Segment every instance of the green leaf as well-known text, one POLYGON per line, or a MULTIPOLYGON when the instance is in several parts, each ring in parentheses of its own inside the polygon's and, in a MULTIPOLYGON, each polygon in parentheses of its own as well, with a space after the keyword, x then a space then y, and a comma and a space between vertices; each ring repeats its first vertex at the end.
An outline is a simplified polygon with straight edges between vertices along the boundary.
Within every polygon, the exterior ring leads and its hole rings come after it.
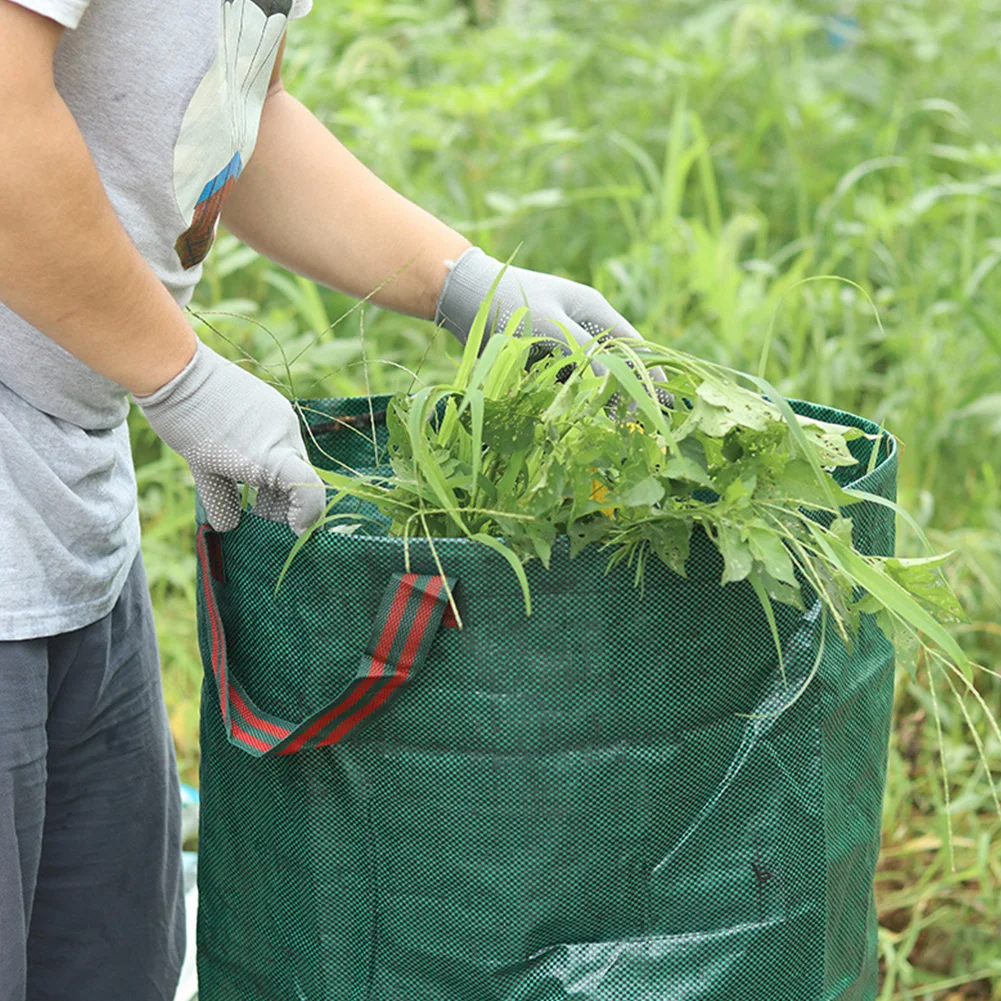
POLYGON ((514 338, 523 321, 526 321, 526 328, 525 333, 531 337, 531 321, 529 315, 529 307, 523 306, 513 312, 500 335, 514 338))
POLYGON ((723 498, 729 508, 746 508, 750 501, 756 488, 757 478, 751 470, 743 476, 733 480, 723 489, 723 498))
POLYGON ((951 554, 944 554, 939 556, 907 559, 892 558, 885 561, 884 567, 889 576, 916 598, 942 622, 957 624, 970 622, 953 590, 938 570, 951 554))
POLYGON ((829 423, 797 415, 799 423, 807 439, 814 447, 823 465, 848 467, 856 465, 858 460, 852 455, 847 442, 863 436, 863 432, 856 428, 829 423))
POLYGON ((781 419, 775 407, 761 396, 732 383, 708 380, 701 383, 696 391, 697 399, 691 415, 703 432, 714 437, 722 438, 730 431, 738 427, 761 431, 781 419))
POLYGON ((744 449, 739 439, 739 431, 735 428, 726 435, 722 449, 722 454, 725 459, 730 462, 736 462, 744 456, 744 449))
POLYGON ((386 420, 389 444, 392 452, 405 458, 413 458, 413 452, 409 436, 407 432, 407 421, 410 403, 410 398, 406 396, 397 396, 392 399, 387 409, 386 420))
POLYGON ((568 525, 567 532, 570 542, 570 559, 575 558, 586 547, 601 540, 608 531, 609 519, 600 518, 591 521, 577 520, 568 525))
POLYGON ((775 646, 783 687, 787 687, 787 678, 780 636, 770 596, 758 573, 752 573, 749 578, 751 584, 758 598, 766 617, 773 640, 775 646))
POLYGON ((470 426, 470 461, 471 465, 470 476, 470 494, 474 496, 479 488, 484 447, 485 402, 483 392, 477 389, 470 389, 465 396, 469 404, 471 417, 470 426))
POLYGON ((750 550, 755 560, 761 563, 769 575, 779 582, 794 587, 798 587, 794 566, 788 549, 774 530, 768 528, 763 524, 759 527, 752 525, 745 532, 750 550))
POLYGON ((526 456, 526 450, 521 450, 513 453, 501 465, 505 471, 497 482, 497 495, 502 498, 511 496, 514 491, 517 480, 524 468, 526 456))
POLYGON ((488 294, 481 304, 467 337, 462 357, 455 381, 456 388, 460 391, 464 390, 469 383, 472 372, 480 355, 493 302, 498 286, 510 263, 510 258, 496 277, 489 290, 488 294))
POLYGON ((866 593, 860 599, 855 602, 853 606, 859 613, 877 615, 886 611, 883 605, 877 598, 870 594, 866 593))
POLYGON ((791 606, 801 611, 805 610, 801 587, 797 585, 795 586, 779 582, 759 566, 754 572, 758 577, 770 598, 775 601, 791 606))
POLYGON ((650 543, 654 552, 669 568, 682 577, 686 577, 686 566, 690 549, 690 540, 693 529, 693 522, 680 518, 659 519, 649 526, 650 543))
POLYGON ((823 549, 827 551, 836 564, 840 564, 863 587, 888 610, 928 636, 951 658, 953 662, 969 678, 972 674, 972 667, 965 653, 956 641, 940 622, 928 611, 897 581, 887 573, 882 572, 839 539, 826 534, 816 525, 808 525, 823 549))
POLYGON ((485 401, 483 432, 483 442, 490 448, 503 455, 526 450, 533 445, 538 424, 538 410, 515 408, 509 400, 492 401, 485 401))
POLYGON ((615 500, 618 505, 627 507, 655 505, 661 501, 665 494, 665 487, 654 477, 650 476, 620 494, 615 500))
POLYGON ((774 490, 787 501, 810 508, 828 510, 836 509, 842 496, 840 489, 827 473, 820 473, 828 481, 827 485, 818 481, 815 471, 808 462, 802 459, 794 459, 789 461, 775 483, 774 490))
POLYGON ((812 447, 788 401, 764 378, 752 376, 746 376, 764 393, 773 401, 789 428, 790 436, 796 443, 814 474, 814 478, 826 495, 827 501, 824 506, 834 511, 838 506, 839 498, 844 496, 843 492, 836 490, 835 481, 825 472, 815 451, 812 447))
POLYGON ((743 539, 739 529, 728 525, 719 525, 717 532, 717 542, 725 561, 725 566, 722 580, 723 584, 745 580, 750 573, 753 566, 753 558, 749 544, 743 539))
MULTIPOLYGON (((449 444, 459 425, 459 414, 457 397, 451 395, 446 402, 445 411, 437 436, 438 443, 444 446, 449 444)), ((427 416, 430 417, 430 411, 427 416)))
POLYGON ((520 341, 516 342, 500 333, 489 339, 478 360, 471 375, 466 391, 482 388, 488 398, 495 399, 516 391, 523 377, 525 357, 529 348, 520 341))
POLYGON ((340 490, 346 495, 377 503, 394 499, 394 491, 375 482, 368 478, 358 477, 317 468, 317 472, 321 479, 340 490))
POLYGON ((852 518, 839 517, 835 517, 827 529, 846 545, 853 546, 853 542, 854 524, 852 518))
POLYGON ((534 551, 544 566, 548 569, 551 561, 553 543, 556 533, 554 527, 536 522, 528 523, 525 527, 528 537, 534 551))
POLYGON ((706 469, 696 461, 684 455, 679 455, 671 457, 662 470, 662 475, 669 479, 693 484, 711 490, 714 486, 713 482, 706 469))
POLYGON ((688 434, 695 429, 712 438, 722 439, 737 425, 725 408, 712 406, 701 399, 697 398, 688 417, 688 424, 682 428, 682 433, 688 434))
POLYGON ((417 392, 410 402, 407 414, 407 434, 412 456, 417 458, 426 450, 426 434, 428 419, 440 397, 444 395, 435 387, 426 387, 417 392))

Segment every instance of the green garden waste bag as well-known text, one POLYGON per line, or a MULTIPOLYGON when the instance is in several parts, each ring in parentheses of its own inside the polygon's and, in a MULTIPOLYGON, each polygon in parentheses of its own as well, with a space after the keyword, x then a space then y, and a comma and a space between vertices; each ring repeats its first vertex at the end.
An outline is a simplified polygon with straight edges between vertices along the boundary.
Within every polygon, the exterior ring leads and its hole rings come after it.
MULTIPOLYGON (((295 541, 289 528, 246 514, 237 530, 219 536, 203 525, 199 533, 199 626, 206 676, 203 690, 198 948, 200 1001, 874 1001, 877 991, 877 926, 873 895, 893 690, 893 648, 868 615, 850 655, 813 607, 776 606, 787 680, 783 683, 773 638, 755 593, 746 582, 721 586, 722 558, 704 534, 695 534, 685 580, 651 559, 641 591, 627 566, 607 571, 608 554, 587 550, 571 562, 566 545, 555 547, 551 568, 528 564, 534 611, 528 618, 517 577, 499 554, 462 539, 437 540, 438 566, 425 539, 404 543, 365 519, 355 534, 318 532, 298 554, 276 595, 276 584, 295 541), (447 589, 453 590, 464 628, 449 611, 447 589)), ((370 467, 386 398, 310 401, 314 461, 340 469, 370 467)), ((860 427, 874 436, 850 443, 859 465, 837 473, 842 482, 892 499, 896 472, 895 444, 869 421, 798 402, 800 413, 860 427)), ((895 543, 893 511, 871 502, 852 507, 858 549, 889 556, 895 543)), ((373 507, 347 500, 341 509, 373 517, 373 507)))

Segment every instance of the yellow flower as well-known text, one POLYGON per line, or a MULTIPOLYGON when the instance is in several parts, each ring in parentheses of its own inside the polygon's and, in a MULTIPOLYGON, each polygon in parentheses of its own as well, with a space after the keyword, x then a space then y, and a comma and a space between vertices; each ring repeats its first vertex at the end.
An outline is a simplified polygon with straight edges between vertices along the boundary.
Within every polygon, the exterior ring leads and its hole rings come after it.
MULTIPOLYGON (((610 492, 607 486, 597 479, 592 479, 592 491, 590 499, 600 504, 608 498, 610 492)), ((614 517, 615 506, 607 506, 601 508, 602 513, 609 517, 614 517)))
MULTIPOLYGON (((601 505, 609 496, 610 492, 608 487, 597 479, 593 479, 590 499, 601 505)), ((624 426, 631 431, 637 433, 645 433, 645 429, 643 425, 637 422, 628 422, 624 426)), ((601 508, 602 513, 611 518, 616 510, 615 505, 609 505, 601 508)), ((665 453, 667 449, 662 449, 665 453)))

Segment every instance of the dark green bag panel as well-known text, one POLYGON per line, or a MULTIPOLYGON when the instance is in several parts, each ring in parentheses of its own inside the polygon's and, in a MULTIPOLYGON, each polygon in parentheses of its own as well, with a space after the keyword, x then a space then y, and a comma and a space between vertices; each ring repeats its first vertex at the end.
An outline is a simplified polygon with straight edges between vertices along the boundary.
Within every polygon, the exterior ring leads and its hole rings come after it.
MULTIPOLYGON (((878 990, 873 888, 893 689, 893 650, 868 616, 851 656, 828 630, 817 674, 793 707, 778 715, 812 672, 820 646, 820 613, 776 606, 789 685, 783 689, 771 634, 752 589, 745 584, 719 585, 723 561, 705 535, 695 534, 686 580, 651 560, 642 592, 624 566, 606 574, 607 554, 587 551, 571 562, 564 544, 555 548, 551 569, 529 564, 534 610, 527 618, 518 581, 501 556, 464 540, 437 541, 438 566, 426 540, 411 541, 407 568, 400 538, 320 533, 298 554, 276 598, 275 585, 295 538, 287 528, 247 515, 234 533, 203 535, 199 630, 207 673, 203 692, 200 868, 199 971, 201 1001, 871 1001, 878 990), (383 685, 390 694, 329 746, 281 752, 373 677, 372 663, 381 665, 348 715, 383 685), (444 571, 452 584, 465 629, 454 628, 435 591, 444 571), (263 747, 248 747, 232 726, 247 718, 224 689, 266 726, 251 730, 263 747), (408 639, 413 656, 407 678, 393 686, 408 639), (215 682, 224 641, 228 681, 215 682), (399 593, 398 618, 386 632, 394 599, 399 593)), ((313 460, 372 468, 373 432, 366 413, 386 407, 379 399, 313 402, 313 460), (346 414, 360 418, 338 431, 329 422, 346 414)), ((879 505, 853 506, 857 546, 870 553, 892 553, 894 514, 879 505)), ((888 440, 873 473, 864 475, 872 442, 856 441, 855 486, 889 498, 895 493, 896 452, 888 440)), ((878 432, 874 425, 833 411, 797 404, 800 412, 878 432)), ((306 740, 331 733, 329 720, 306 740)))

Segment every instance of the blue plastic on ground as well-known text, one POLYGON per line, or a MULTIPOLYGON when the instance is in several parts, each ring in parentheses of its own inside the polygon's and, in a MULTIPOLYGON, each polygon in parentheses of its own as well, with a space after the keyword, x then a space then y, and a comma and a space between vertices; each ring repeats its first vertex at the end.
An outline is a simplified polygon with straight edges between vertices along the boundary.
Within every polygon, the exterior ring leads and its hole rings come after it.
POLYGON ((199 804, 200 800, 200 795, 198 789, 182 783, 180 787, 182 806, 195 805, 199 804))

